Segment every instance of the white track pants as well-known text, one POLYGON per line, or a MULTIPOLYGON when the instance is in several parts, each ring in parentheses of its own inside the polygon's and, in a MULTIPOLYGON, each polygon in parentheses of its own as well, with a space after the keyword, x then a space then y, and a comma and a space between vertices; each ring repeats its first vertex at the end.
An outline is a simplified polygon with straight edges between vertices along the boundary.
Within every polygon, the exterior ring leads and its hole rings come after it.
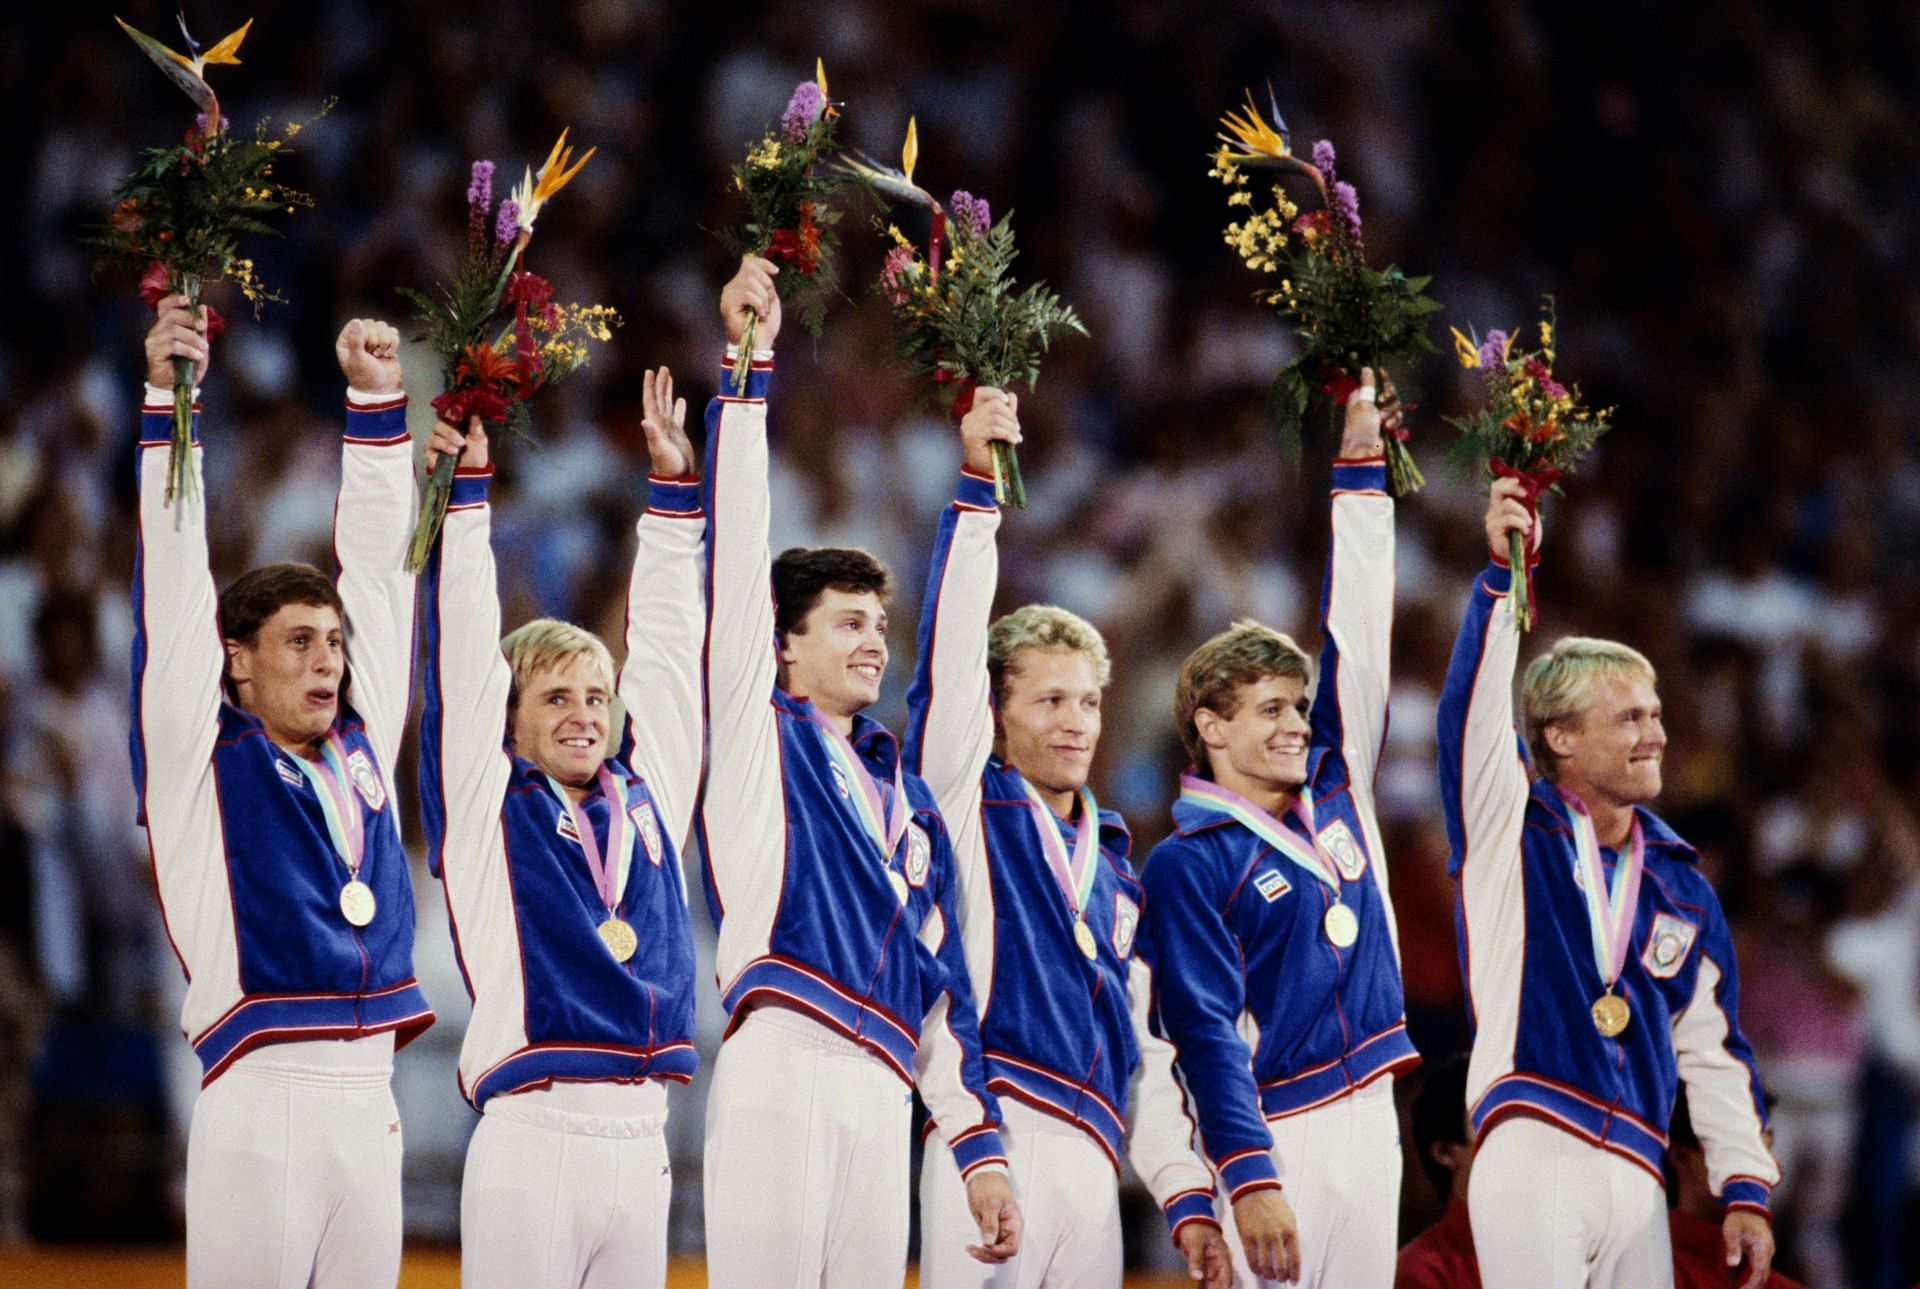
POLYGON ((655 1289, 664 1284, 671 1177, 663 1131, 666 1120, 666 1088, 656 1081, 638 1085, 568 1084, 490 1099, 469 1145, 461 1197, 461 1276, 464 1289, 655 1289))
POLYGON ((397 1284, 401 1253, 401 1126, 390 1088, 394 1037, 384 1034, 350 1041, 326 1040, 272 1045, 245 1055, 200 1093, 192 1115, 187 1160, 187 1282, 190 1289, 374 1289, 397 1284))
POLYGON ((1673 1289, 1673 1268, 1664 1187, 1646 1168, 1533 1117, 1516 1116, 1497 1122, 1482 1139, 1475 1156, 1468 1199, 1482 1281, 1486 1289, 1673 1289))
POLYGON ((966 1247, 981 1241, 967 1201, 966 1189, 947 1145, 936 1135, 927 1139, 920 1184, 921 1208, 920 1286, 929 1289, 1118 1289, 1123 1276, 1123 1248, 1115 1169, 1102 1148, 1085 1131, 1003 1095, 1001 1136, 1010 1162, 1010 1178, 1025 1222, 1019 1256, 995 1268, 968 1256, 966 1247))
POLYGON ((708 1283, 712 1289, 878 1289, 904 1280, 909 1217, 911 1089, 876 1056, 811 1019, 786 1009, 762 1005, 726 1040, 716 1061, 707 1109, 704 1182, 708 1283))
MULTIPOLYGON (((1402 1161, 1398 1118, 1390 1077, 1381 1077, 1353 1094, 1318 1108, 1267 1121, 1274 1140, 1273 1159, 1297 1224, 1301 1253, 1300 1289, 1344 1289, 1361 1286, 1390 1286, 1395 1274, 1402 1161)), ((1215 1201, 1234 1266, 1236 1289, 1279 1283, 1257 1279, 1251 1272, 1229 1207, 1222 1197, 1215 1201)))

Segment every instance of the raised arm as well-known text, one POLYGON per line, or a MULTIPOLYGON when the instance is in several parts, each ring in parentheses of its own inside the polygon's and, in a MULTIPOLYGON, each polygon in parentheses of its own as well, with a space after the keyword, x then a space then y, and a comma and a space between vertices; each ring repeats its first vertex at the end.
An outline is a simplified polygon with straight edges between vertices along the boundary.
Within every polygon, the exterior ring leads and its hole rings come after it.
POLYGON ((1739 1028, 1737 967, 1732 941, 1718 900, 1707 899, 1693 996, 1673 1019, 1672 1030, 1679 1075, 1685 1086, 1691 1120, 1703 1150, 1711 1190, 1729 1209, 1723 1230, 1729 1254, 1744 1255, 1749 1267, 1743 1285, 1763 1285, 1773 1252, 1769 1204, 1770 1191, 1780 1181, 1780 1170, 1764 1140, 1763 1094, 1751 1047, 1739 1028))
POLYGON ((651 460, 649 508, 636 524, 638 543, 630 580, 626 619, 626 654, 616 686, 625 714, 622 754, 630 769, 644 780, 661 814, 662 826, 677 845, 683 844, 691 822, 702 763, 704 727, 700 683, 700 653, 706 627, 703 587, 705 518, 700 502, 696 460, 684 428, 686 400, 675 400, 671 373, 665 368, 645 372, 643 419, 651 460))
POLYGON ((336 342, 336 356, 348 384, 341 482, 335 518, 334 545, 339 567, 337 582, 348 626, 352 705, 364 722, 390 789, 410 702, 416 583, 403 562, 415 512, 412 445, 407 430, 397 330, 384 322, 356 319, 346 324, 336 342))
POLYGON ((492 475, 485 429, 475 416, 464 438, 444 423, 435 426, 432 451, 461 453, 443 530, 425 569, 425 672, 418 775, 422 819, 431 871, 445 878, 449 857, 455 870, 501 852, 492 845, 512 764, 503 746, 512 673, 500 649, 501 621, 494 556, 491 548, 488 491, 492 475))
POLYGON ((1471 866, 1494 868, 1489 877, 1518 883, 1521 834, 1530 789, 1524 745, 1515 730, 1512 693, 1519 638, 1507 601, 1513 571, 1507 565, 1508 532, 1532 532, 1530 546, 1538 550, 1537 521, 1520 502, 1518 485, 1505 479, 1493 483, 1485 524, 1491 563, 1475 582, 1447 672, 1437 715, 1439 780, 1450 849, 1449 872, 1462 877, 1471 866))
POLYGON ((170 504, 165 501, 173 407, 173 358, 182 357, 194 361, 196 387, 207 371, 210 353, 204 312, 197 323, 183 296, 160 300, 157 317, 145 340, 146 381, 137 451, 138 517, 134 586, 130 747, 140 820, 148 825, 156 864, 164 880, 167 867, 192 848, 186 839, 190 817, 212 787, 211 755, 216 736, 225 662, 217 620, 217 600, 209 566, 198 429, 200 407, 194 406, 193 487, 170 504))
POLYGON ((727 365, 707 412, 708 615, 704 664, 709 760, 700 824, 713 914, 731 920, 723 936, 717 970, 722 990, 764 948, 778 902, 785 842, 784 801, 780 776, 777 719, 772 703, 778 673, 768 538, 770 518, 766 392, 773 368, 772 343, 778 332, 781 306, 771 276, 777 269, 766 261, 748 258, 722 293, 721 310, 734 346, 740 338, 744 308, 758 313, 761 349, 753 355, 747 390, 735 397, 727 365), (741 924, 743 916, 761 920, 753 926, 741 924))
POLYGON ((1341 453, 1334 463, 1330 503, 1332 538, 1321 603, 1322 644, 1318 685, 1311 716, 1315 743, 1339 750, 1346 766, 1351 794, 1368 831, 1376 873, 1384 874, 1374 816, 1374 784, 1387 728, 1394 593, 1394 503, 1388 491, 1381 431, 1397 429, 1400 413, 1388 380, 1376 405, 1373 371, 1364 369, 1361 386, 1349 397, 1341 453))

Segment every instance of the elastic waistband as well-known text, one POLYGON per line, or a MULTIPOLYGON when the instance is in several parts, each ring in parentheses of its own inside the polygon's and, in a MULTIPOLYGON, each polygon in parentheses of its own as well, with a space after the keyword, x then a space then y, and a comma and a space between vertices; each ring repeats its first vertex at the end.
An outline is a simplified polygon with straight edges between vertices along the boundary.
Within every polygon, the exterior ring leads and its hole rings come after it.
POLYGON ((750 1028, 758 1034, 777 1030, 781 1041, 826 1054, 854 1058, 892 1073, 891 1069, 869 1045, 857 1041, 804 1013, 773 1002, 762 1002, 754 1007, 735 1032, 735 1038, 750 1028))
POLYGON ((489 1117, 541 1129, 602 1138, 627 1139, 661 1134, 667 1119, 667 1097, 665 1085, 650 1081, 636 1084, 588 1083, 561 1083, 509 1095, 494 1096, 485 1103, 484 1113, 489 1117))
POLYGON ((389 1031, 352 1039, 302 1040, 271 1044, 245 1052, 227 1069, 228 1074, 260 1078, 296 1086, 318 1086, 343 1090, 370 1090, 390 1087, 393 1069, 395 1044, 393 1032, 389 1031))
POLYGON ((1292 1076, 1260 1085, 1259 1096, 1264 1118, 1275 1119, 1310 1110, 1350 1095, 1387 1075, 1404 1073, 1420 1063, 1418 1053, 1407 1036, 1403 1021, 1361 1041, 1342 1057, 1292 1076))

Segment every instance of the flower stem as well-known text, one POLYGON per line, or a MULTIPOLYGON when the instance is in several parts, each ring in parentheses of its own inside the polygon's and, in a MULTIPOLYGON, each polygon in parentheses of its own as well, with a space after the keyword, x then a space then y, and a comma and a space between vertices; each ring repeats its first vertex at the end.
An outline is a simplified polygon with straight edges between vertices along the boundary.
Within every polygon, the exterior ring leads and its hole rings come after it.
POLYGON ((1025 508, 1027 503, 1023 480, 1014 446, 996 439, 991 445, 995 479, 995 498, 997 503, 1018 508, 1025 508))
POLYGON ((424 571, 430 553, 440 532, 448 507, 458 454, 448 453, 438 457, 423 495, 421 511, 410 541, 406 564, 406 571, 417 574, 424 571))
POLYGON ((1425 480, 1405 442, 1390 436, 1385 441, 1385 453, 1393 492, 1396 497, 1402 497, 1418 491, 1424 486, 1425 480))
MULTIPOLYGON (((194 498, 195 488, 191 454, 192 439, 193 363, 191 359, 176 356, 172 361, 174 374, 173 397, 174 408, 167 480, 163 503, 170 505, 177 499, 184 501, 194 498)), ((197 323, 202 314, 199 298, 199 284, 193 277, 186 277, 168 285, 187 295, 193 318, 197 323)))
POLYGON ((735 396, 744 395, 748 385, 756 343, 758 316, 752 309, 746 309, 744 326, 733 364, 731 376, 735 396))
POLYGON ((1515 625, 1523 632, 1531 629, 1533 622, 1533 610, 1528 595, 1528 583, 1525 559, 1524 536, 1518 529, 1509 532, 1509 566, 1512 574, 1510 599, 1515 625))

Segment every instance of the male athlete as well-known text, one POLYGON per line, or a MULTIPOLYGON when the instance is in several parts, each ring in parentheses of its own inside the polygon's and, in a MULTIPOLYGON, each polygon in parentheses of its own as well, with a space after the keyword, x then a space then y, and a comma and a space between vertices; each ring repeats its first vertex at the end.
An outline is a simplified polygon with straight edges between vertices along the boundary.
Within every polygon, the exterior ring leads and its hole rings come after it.
POLYGON ((446 423, 435 427, 433 450, 460 453, 452 502, 426 581, 427 674, 419 775, 431 863, 445 884, 460 961, 475 1004, 460 1061, 459 1086, 483 1117, 470 1142, 462 1194, 462 1283, 477 1289, 586 1289, 664 1284, 671 1180, 664 1136, 668 1082, 686 1082, 698 1062, 693 1045, 694 956, 677 846, 691 818, 701 759, 700 651, 705 625, 701 584, 704 527, 692 454, 668 371, 645 373, 643 423, 654 468, 628 588, 625 661, 617 675, 600 638, 566 622, 536 619, 502 640, 487 496, 492 470, 478 417, 463 438, 446 423), (617 746, 607 747, 615 696, 625 709, 617 746))
POLYGON ((1693 849, 1644 806, 1659 794, 1665 739, 1653 668, 1641 654, 1614 641, 1564 637, 1529 665, 1523 685, 1524 741, 1515 736, 1511 687, 1520 638, 1506 599, 1515 572, 1506 563, 1510 533, 1523 533, 1532 564, 1540 547, 1538 522, 1517 480, 1493 483, 1484 527, 1492 564, 1476 579, 1448 672, 1438 717, 1440 776, 1458 900, 1460 946, 1476 1032, 1466 1092, 1477 1146, 1468 1208, 1483 1281, 1491 1289, 1581 1286, 1656 1289, 1674 1283, 1660 1164, 1677 1084, 1684 1080, 1714 1193, 1728 1209, 1722 1226, 1726 1267, 1746 1266, 1740 1285, 1752 1289, 1765 1282, 1774 1248, 1766 1202, 1779 1170, 1763 1142, 1760 1089, 1749 1046, 1738 1029, 1736 967, 1725 919, 1693 849))
POLYGON ((710 611, 706 666, 711 758, 700 817, 710 905, 719 929, 717 976, 730 1021, 709 1094, 704 1182, 709 1280, 718 1289, 898 1284, 904 1275, 908 1229, 911 1090, 917 1086, 964 1179, 977 1230, 974 1257, 1000 1263, 1018 1251, 1021 1226, 998 1133, 999 1109, 982 1076, 976 1016, 954 913, 952 848, 930 791, 904 769, 893 737, 862 711, 877 699, 886 663, 886 570, 861 550, 790 551, 770 562, 766 392, 781 315, 770 262, 749 257, 722 293, 721 311, 736 348, 748 309, 759 317, 760 353, 733 356, 752 367, 745 390, 736 396, 729 369, 708 412, 710 611))
POLYGON ((1239 1276, 1331 1287, 1392 1284, 1402 1161, 1391 1079, 1418 1060, 1406 1033, 1397 941, 1374 805, 1373 783, 1386 726, 1394 577, 1393 511, 1379 435, 1398 426, 1390 382, 1380 409, 1370 369, 1347 404, 1342 449, 1333 466, 1332 545, 1322 604, 1323 644, 1316 697, 1308 706, 1309 657, 1291 639, 1256 623, 1241 621, 1196 649, 1183 665, 1176 691, 1175 720, 1192 763, 1173 811, 1175 834, 1155 848, 1145 868, 1149 949, 1159 973, 1159 1016, 1198 1116, 1203 1144, 1226 1193, 1221 1209, 1239 1276))
MULTIPOLYGON (((209 570, 199 447, 194 448, 193 488, 166 501, 174 358, 191 359, 198 381, 209 365, 208 337, 181 295, 163 299, 146 341, 147 381, 138 452, 140 510, 134 608, 132 757, 166 926, 189 982, 181 1023, 206 1072, 190 1131, 187 1170, 187 1276, 189 1287, 361 1289, 396 1283, 401 1251, 401 1124, 389 1089, 394 1051, 433 1021, 411 971, 414 911, 391 771, 408 711, 415 586, 402 564, 414 511, 413 463, 393 327, 356 319, 342 330, 335 350, 349 390, 335 537, 338 584, 306 565, 273 564, 245 573, 216 598, 209 570)), ((246 450, 278 453, 286 445, 260 441, 246 450)))
POLYGON ((906 756, 934 792, 955 839, 962 938, 978 1004, 987 1076, 1006 1116, 1002 1132, 1026 1218, 1019 1256, 995 1268, 967 1260, 961 1249, 973 1219, 946 1147, 930 1142, 921 1184, 921 1283, 925 1288, 1119 1286, 1123 1260, 1116 1168, 1123 1148, 1161 1206, 1194 1276, 1224 1289, 1232 1270, 1212 1209, 1212 1176, 1191 1150, 1192 1127, 1171 1074, 1172 1048, 1147 1028, 1153 981, 1137 943, 1144 895, 1127 859, 1130 840, 1120 816, 1099 810, 1087 783, 1101 728, 1101 700, 1110 672, 1105 644, 1095 627, 1061 608, 1029 604, 988 626, 998 573, 990 445, 1019 440, 1016 400, 998 389, 982 388, 959 426, 965 455, 955 501, 941 513, 922 617, 906 756))

